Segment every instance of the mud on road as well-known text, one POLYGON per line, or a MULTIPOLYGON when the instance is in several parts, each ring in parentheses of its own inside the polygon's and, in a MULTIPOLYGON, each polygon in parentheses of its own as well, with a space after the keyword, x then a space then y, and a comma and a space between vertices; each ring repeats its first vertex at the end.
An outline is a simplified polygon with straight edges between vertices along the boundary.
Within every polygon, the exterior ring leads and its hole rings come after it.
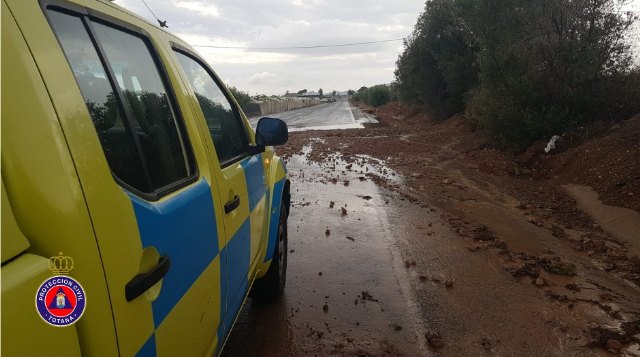
MULTIPOLYGON (((225 349, 225 355, 296 356, 306 355, 409 356, 432 355, 459 356, 493 355, 520 356, 543 356, 640 355, 640 233, 640 214, 635 210, 603 204, 584 178, 568 179, 555 167, 557 163, 521 159, 488 148, 483 138, 471 132, 462 121, 453 119, 443 124, 431 123, 409 109, 396 107, 375 111, 363 107, 382 120, 381 126, 361 129, 297 132, 290 135, 290 143, 278 152, 286 157, 292 180, 292 208, 289 220, 289 262, 287 288, 282 299, 269 305, 248 302, 225 349)), ((611 204, 624 200, 623 206, 635 208, 636 184, 631 177, 622 194, 607 191, 604 182, 597 186, 611 204)), ((640 155, 638 147, 631 147, 631 155, 640 155)), ((636 175, 633 165, 627 175, 636 175)))

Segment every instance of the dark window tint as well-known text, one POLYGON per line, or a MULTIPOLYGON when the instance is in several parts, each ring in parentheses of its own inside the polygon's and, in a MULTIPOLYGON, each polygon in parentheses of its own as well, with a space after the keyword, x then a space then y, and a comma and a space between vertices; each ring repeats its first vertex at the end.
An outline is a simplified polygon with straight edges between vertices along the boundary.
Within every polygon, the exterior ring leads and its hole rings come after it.
POLYGON ((155 188, 163 187, 187 176, 188 168, 186 164, 185 155, 178 131, 176 120, 170 106, 167 94, 157 68, 146 44, 142 39, 98 23, 94 23, 97 40, 102 46, 120 87, 133 114, 132 123, 139 139, 150 172, 151 180, 155 188))
POLYGON ((73 72, 90 113, 108 162, 114 174, 123 181, 135 188, 144 191, 148 190, 145 174, 132 137, 125 132, 121 112, 118 105, 116 96, 107 78, 106 73, 98 55, 80 18, 52 11, 49 14, 50 20, 73 72))
POLYGON ((49 11, 51 22, 73 71, 91 115, 110 166, 115 175, 127 184, 142 192, 157 191, 192 175, 189 153, 180 133, 178 123, 157 65, 153 58, 147 41, 141 37, 95 22, 91 22, 93 32, 105 59, 103 63, 93 45, 81 18, 57 12, 49 11))
POLYGON ((233 105, 225 95, 224 92, 211 75, 199 62, 180 52, 176 52, 177 57, 195 93, 205 118, 216 149, 219 161, 222 163, 228 162, 243 155, 247 152, 248 142, 246 131, 244 126, 241 120, 233 109, 233 105))

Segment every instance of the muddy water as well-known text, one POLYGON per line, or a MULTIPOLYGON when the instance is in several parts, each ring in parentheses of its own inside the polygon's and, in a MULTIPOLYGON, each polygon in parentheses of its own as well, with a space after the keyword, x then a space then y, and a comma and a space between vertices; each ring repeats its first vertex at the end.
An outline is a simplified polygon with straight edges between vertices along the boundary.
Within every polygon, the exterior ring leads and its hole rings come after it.
MULTIPOLYGON (((405 185, 404 179, 385 166, 385 161, 358 155, 348 165, 337 156, 332 156, 321 165, 307 161, 313 142, 301 154, 290 159, 288 165, 292 181, 292 207, 289 219, 289 259, 287 287, 282 298, 272 304, 257 304, 249 299, 239 318, 223 353, 227 356, 388 355, 411 356, 439 355, 448 356, 580 356, 607 355, 603 350, 590 349, 584 331, 593 325, 616 325, 609 313, 613 311, 630 321, 640 305, 635 288, 613 279, 587 257, 576 253, 546 231, 528 222, 516 206, 513 198, 480 188, 481 184, 456 177, 465 187, 463 199, 453 201, 452 207, 413 204, 398 194, 381 189, 370 180, 372 174, 397 185, 405 185), (477 249, 476 242, 452 232, 442 208, 485 223, 509 242, 511 250, 543 256, 560 255, 577 266, 577 276, 571 277, 540 273, 546 285, 538 288, 530 277, 514 278, 508 271, 509 264, 517 264, 491 250, 477 249), (424 335, 436 332, 445 344, 441 349, 429 346, 424 335), (610 292, 606 310, 597 304, 603 292, 610 292), (564 302, 548 298, 551 293, 563 297, 564 302), (577 286, 579 291, 567 290, 568 283, 577 286)), ((623 353, 633 352, 638 346, 632 345, 623 353)))
MULTIPOLYGON (((367 178, 367 174, 379 175, 396 184, 403 184, 402 178, 384 165, 384 161, 364 156, 355 158, 350 166, 335 155, 320 165, 306 160, 312 146, 289 160, 288 166, 292 181, 292 207, 289 219, 289 259, 287 288, 279 300, 269 304, 261 304, 248 300, 225 347, 224 356, 298 356, 317 355, 466 356, 490 354, 501 356, 594 356, 594 351, 588 349, 582 333, 585 323, 580 316, 590 316, 593 321, 598 318, 589 304, 577 304, 573 311, 555 301, 544 298, 545 291, 536 287, 527 279, 517 280, 506 271, 502 261, 491 252, 471 250, 473 243, 452 232, 439 209, 419 206, 404 200, 397 194, 381 189, 367 178), (442 338, 445 347, 435 348, 428 346, 425 334, 434 332, 442 338)), ((545 275, 551 290, 568 283, 545 275)), ((495 206, 484 211, 496 211, 495 206)))
POLYGON ((599 200, 598 195, 591 187, 573 184, 570 184, 563 187, 577 200, 579 207, 590 214, 602 228, 622 240, 630 244, 629 252, 636 256, 640 256, 640 213, 626 208, 605 205, 599 200))
POLYGON ((391 198, 368 179, 360 180, 360 171, 382 173, 381 162, 364 157, 359 159, 363 165, 352 165, 351 172, 343 161, 331 161, 322 166, 308 162, 304 156, 295 156, 287 162, 292 181, 292 206, 289 221, 289 255, 287 285, 283 296, 275 303, 261 304, 248 301, 235 326, 223 354, 227 356, 293 356, 338 354, 343 355, 392 355, 415 356, 430 354, 425 346, 423 316, 413 298, 403 260, 399 258, 391 237, 401 234, 401 227, 390 227, 387 216, 391 198))

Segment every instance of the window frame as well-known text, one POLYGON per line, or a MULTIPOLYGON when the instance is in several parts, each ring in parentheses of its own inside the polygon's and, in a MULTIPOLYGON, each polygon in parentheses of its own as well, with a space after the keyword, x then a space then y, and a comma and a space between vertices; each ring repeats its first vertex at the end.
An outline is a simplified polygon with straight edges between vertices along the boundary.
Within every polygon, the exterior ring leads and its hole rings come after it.
MULTIPOLYGON (((53 11, 76 17, 80 19, 95 49, 115 95, 118 108, 121 112, 123 124, 134 146, 135 154, 143 172, 150 192, 145 192, 132 186, 118 177, 113 171, 107 159, 107 166, 117 184, 126 190, 148 201, 156 201, 197 181, 201 177, 182 111, 177 102, 174 88, 170 82, 166 66, 160 57, 150 34, 143 29, 132 24, 88 8, 58 0, 41 0, 40 5, 49 27, 57 40, 61 51, 66 58, 60 39, 51 24, 48 12, 53 11), (116 76, 102 45, 97 38, 92 21, 137 38, 144 42, 166 92, 167 102, 176 125, 176 129, 182 151, 182 155, 186 171, 185 177, 162 187, 153 188, 153 183, 143 149, 133 127, 134 117, 131 105, 123 94, 118 82, 116 76)), ((100 143, 101 150, 105 156, 104 149, 100 143)), ((68 58, 67 63, 72 71, 68 58)), ((74 82, 78 83, 74 75, 74 82)))
MULTIPOLYGON (((252 137, 242 116, 235 100, 228 89, 213 70, 208 66, 206 62, 199 57, 196 53, 178 43, 171 41, 170 43, 173 51, 181 54, 189 58, 198 64, 204 69, 221 91, 229 103, 233 111, 236 121, 239 121, 243 130, 246 139, 245 143, 245 147, 242 153, 224 161, 219 163, 222 169, 241 161, 252 155, 251 151, 251 147, 253 143, 252 137)), ((196 93, 192 85, 186 76, 184 78, 184 82, 191 90, 191 92, 196 93)), ((185 71, 177 57, 175 61, 181 72, 185 71)), ((215 147, 215 142, 209 133, 209 137, 210 137, 217 155, 217 151, 215 147)), ((197 99, 195 99, 201 112, 203 111, 197 99)), ((206 117, 205 120, 206 125, 206 117)))

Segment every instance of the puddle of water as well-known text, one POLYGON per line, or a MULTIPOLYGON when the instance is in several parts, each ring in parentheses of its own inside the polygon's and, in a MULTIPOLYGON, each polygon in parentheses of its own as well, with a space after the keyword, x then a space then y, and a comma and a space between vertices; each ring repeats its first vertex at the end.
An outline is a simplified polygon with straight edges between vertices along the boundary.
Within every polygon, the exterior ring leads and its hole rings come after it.
POLYGON ((371 127, 373 125, 379 124, 378 120, 372 118, 365 118, 356 120, 352 123, 341 124, 318 126, 294 127, 289 127, 289 132, 296 132, 314 130, 330 130, 353 129, 359 129, 367 127, 371 127))
POLYGON ((571 184, 563 186, 568 193, 576 199, 579 207, 591 215, 594 220, 605 230, 622 240, 631 244, 630 251, 633 255, 640 256, 640 213, 626 208, 606 205, 600 201, 598 193, 588 186, 571 184))

